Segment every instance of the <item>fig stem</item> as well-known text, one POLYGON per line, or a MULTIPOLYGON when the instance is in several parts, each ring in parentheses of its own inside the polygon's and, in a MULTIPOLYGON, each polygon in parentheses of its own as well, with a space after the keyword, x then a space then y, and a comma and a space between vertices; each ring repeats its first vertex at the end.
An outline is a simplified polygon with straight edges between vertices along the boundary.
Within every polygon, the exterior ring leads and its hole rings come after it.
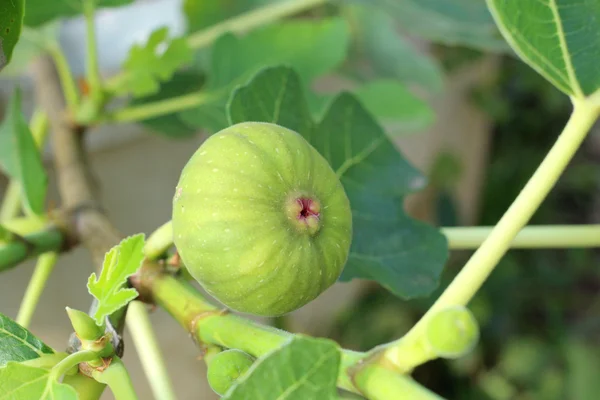
POLYGON ((173 234, 172 221, 169 220, 154 231, 148 238, 144 247, 144 253, 147 259, 151 260, 155 260, 165 253, 173 244, 173 234))
POLYGON ((145 304, 138 301, 133 301, 129 304, 126 319, 127 326, 132 335, 133 342, 138 354, 147 379, 155 398, 167 400, 176 399, 175 392, 171 381, 156 337, 145 304))
MULTIPOLYGON (((522 229, 510 243, 510 248, 577 248, 600 247, 600 225, 559 225, 527 226, 522 229)), ((482 226, 478 227, 453 227, 441 228, 441 232, 445 235, 448 240, 449 249, 456 250, 475 249, 481 245, 490 234, 493 228, 488 226, 482 226)))

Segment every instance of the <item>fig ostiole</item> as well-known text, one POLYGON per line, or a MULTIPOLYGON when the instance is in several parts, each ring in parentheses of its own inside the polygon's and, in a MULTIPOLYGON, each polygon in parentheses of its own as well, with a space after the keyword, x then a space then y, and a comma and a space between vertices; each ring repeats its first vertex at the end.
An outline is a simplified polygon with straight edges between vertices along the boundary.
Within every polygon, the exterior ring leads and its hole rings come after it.
POLYGON ((232 310, 263 316, 275 316, 288 313, 310 302, 337 280, 347 260, 352 236, 352 219, 349 201, 339 180, 327 161, 298 133, 275 124, 254 122, 243 122, 229 127, 208 138, 192 156, 182 171, 173 200, 173 228, 175 245, 190 274, 214 297, 232 310))
POLYGON ((224 395, 229 389, 253 364, 254 358, 241 350, 231 349, 219 353, 211 357, 207 370, 207 379, 209 384, 213 391, 219 395, 224 395))

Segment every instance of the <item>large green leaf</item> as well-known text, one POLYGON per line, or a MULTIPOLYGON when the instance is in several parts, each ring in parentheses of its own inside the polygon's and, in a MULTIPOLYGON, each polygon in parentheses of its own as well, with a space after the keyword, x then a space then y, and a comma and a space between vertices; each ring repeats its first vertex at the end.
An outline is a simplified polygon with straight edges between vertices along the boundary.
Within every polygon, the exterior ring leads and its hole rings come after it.
POLYGON ((2 70, 8 63, 11 59, 14 48, 18 42, 21 31, 21 27, 23 23, 24 7, 24 0, 0 0, 0 70, 2 70))
POLYGON ((332 400, 337 398, 336 384, 340 360, 340 354, 337 344, 330 340, 305 337, 294 337, 281 347, 257 360, 240 381, 230 388, 222 399, 227 400, 281 399, 294 400, 319 399, 326 400, 332 400))
POLYGON ((398 31, 396 22, 390 14, 379 8, 370 6, 370 7, 353 6, 348 8, 347 15, 355 31, 356 41, 355 48, 359 54, 363 55, 376 73, 382 76, 397 79, 406 84, 415 85, 433 92, 439 91, 443 83, 442 69, 433 58, 415 49, 398 31))
POLYGON ((50 375, 50 370, 23 365, 15 362, 11 362, 0 369, 0 400, 30 400, 34 399, 38 400, 78 400, 77 392, 71 386, 60 383, 50 375))
POLYGON ((21 97, 20 90, 16 89, 9 104, 6 117, 0 126, 0 165, 9 176, 20 183, 24 196, 25 204, 31 211, 37 214, 43 214, 47 185, 47 177, 40 154, 30 130, 21 112, 21 97))
POLYGON ((522 59, 559 89, 569 95, 580 97, 588 96, 600 89, 600 71, 597 66, 597 54, 600 54, 600 2, 595 0, 589 1, 554 0, 521 0, 517 1, 501 0, 488 0, 488 4, 501 31, 508 42, 522 59))
POLYGON ((401 83, 394 80, 383 79, 371 81, 357 88, 354 93, 371 115, 375 115, 380 122, 389 122, 391 127, 388 131, 393 132, 399 131, 406 132, 421 130, 430 125, 434 120, 434 113, 427 103, 414 95, 401 83))
POLYGON ((19 362, 37 358, 45 354, 52 354, 53 350, 29 331, 8 317, 0 313, 0 367, 5 365, 10 361, 15 361, 19 362))
MULTIPOLYGON (((399 23, 401 29, 429 40, 449 45, 460 45, 487 50, 506 50, 507 46, 503 41, 483 0, 350 0, 371 6, 378 5, 394 16, 399 23)), ((520 0, 513 0, 513 5, 521 4, 520 0)))
MULTIPOLYGON (((71 17, 82 13, 82 0, 27 0, 25 6, 25 24, 29 26, 38 26, 54 19, 65 17, 71 17)), ((134 0, 96 0, 96 8, 109 7, 116 7, 132 3, 134 0)))
POLYGON ((311 119, 302 90, 300 78, 292 69, 284 67, 262 69, 250 82, 233 93, 228 108, 231 124, 246 121, 265 121, 285 126, 302 134, 330 163, 339 176, 349 197, 353 214, 353 240, 349 260, 341 279, 363 278, 375 280, 397 295, 407 298, 426 295, 434 290, 447 256, 446 239, 432 227, 408 217, 403 210, 402 203, 405 195, 423 187, 425 180, 401 155, 373 118, 351 94, 342 94, 334 99, 321 122, 315 122, 311 119))
POLYGON ((227 0, 223 1, 189 0, 184 0, 183 8, 186 18, 189 31, 196 31, 210 26, 240 14, 265 5, 282 0, 227 0))
POLYGON ((311 20, 289 21, 269 26, 251 33, 243 37, 238 37, 228 34, 218 39, 212 48, 211 57, 211 65, 205 90, 222 93, 220 97, 212 104, 181 112, 182 119, 191 125, 215 131, 226 127, 225 105, 230 90, 250 77, 265 65, 274 64, 286 64, 292 66, 298 71, 304 85, 308 86, 313 79, 330 71, 339 66, 346 56, 349 42, 349 31, 346 22, 340 18, 332 18, 316 21, 311 20))

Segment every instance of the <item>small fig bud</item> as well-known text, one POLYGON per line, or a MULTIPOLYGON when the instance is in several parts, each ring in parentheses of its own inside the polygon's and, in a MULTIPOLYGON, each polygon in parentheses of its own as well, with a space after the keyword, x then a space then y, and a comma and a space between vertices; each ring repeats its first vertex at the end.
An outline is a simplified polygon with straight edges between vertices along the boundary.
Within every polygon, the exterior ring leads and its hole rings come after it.
POLYGON ((213 356, 210 360, 207 371, 207 376, 210 387, 219 395, 224 395, 240 376, 241 376, 253 365, 254 358, 242 351, 234 349, 230 349, 219 353, 213 356))
POLYGON ((336 282, 347 260, 352 236, 352 219, 350 205, 341 183, 327 161, 299 134, 283 127, 268 123, 248 122, 231 126, 208 138, 190 159, 182 172, 173 201, 173 231, 175 245, 190 274, 215 298, 232 310, 264 316, 275 316, 288 313, 308 303, 336 282))
POLYGON ((426 342, 437 356, 443 358, 459 358, 469 353, 475 346, 479 339, 479 328, 477 322, 471 312, 466 307, 456 306, 442 310, 433 316, 427 325, 425 333, 426 342))

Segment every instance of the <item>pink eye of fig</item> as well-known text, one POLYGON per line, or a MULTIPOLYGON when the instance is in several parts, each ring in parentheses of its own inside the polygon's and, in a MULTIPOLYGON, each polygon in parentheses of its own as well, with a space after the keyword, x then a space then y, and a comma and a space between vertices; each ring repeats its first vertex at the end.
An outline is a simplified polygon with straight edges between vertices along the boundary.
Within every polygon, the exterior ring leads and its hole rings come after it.
POLYGON ((215 298, 232 310, 266 316, 273 316, 288 313, 310 302, 337 280, 347 260, 352 236, 352 220, 349 202, 340 181, 325 159, 299 134, 283 127, 268 123, 246 122, 229 127, 208 138, 190 159, 182 171, 173 200, 173 221, 174 241, 181 257, 192 276, 215 298))

